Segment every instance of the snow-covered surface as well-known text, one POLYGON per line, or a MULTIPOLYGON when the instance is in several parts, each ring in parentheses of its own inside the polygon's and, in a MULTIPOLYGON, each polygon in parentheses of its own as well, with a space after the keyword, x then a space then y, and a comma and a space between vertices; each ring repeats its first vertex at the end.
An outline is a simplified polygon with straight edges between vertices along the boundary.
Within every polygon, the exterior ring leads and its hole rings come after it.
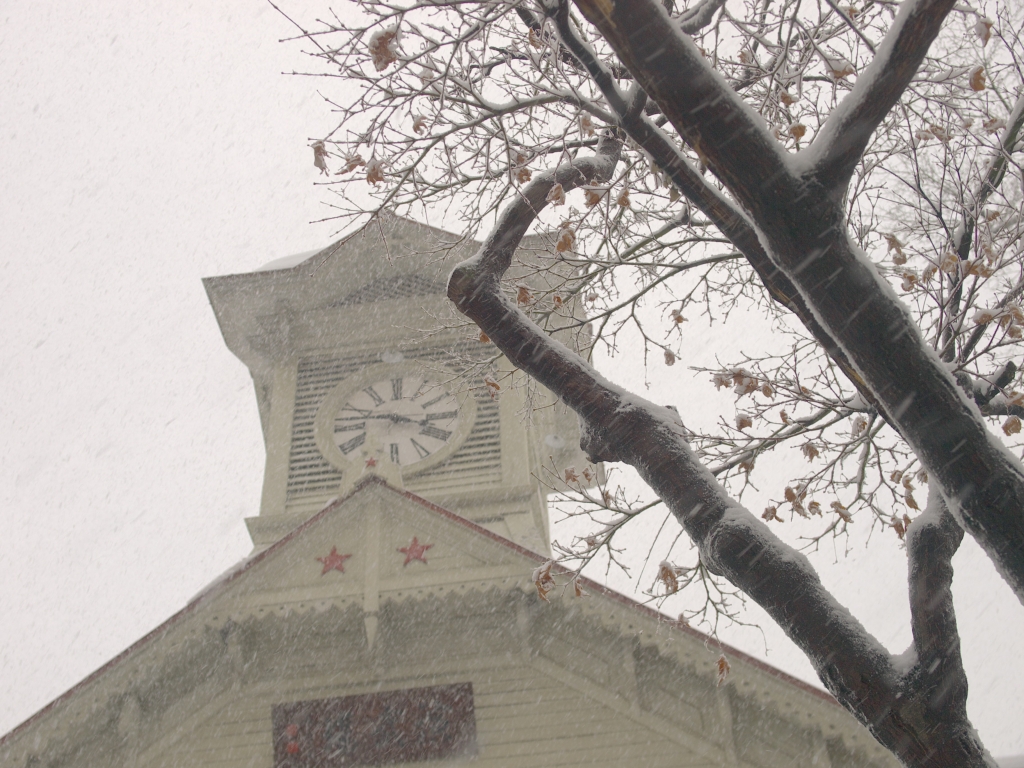
POLYGON ((321 250, 317 248, 281 258, 275 259, 262 265, 253 271, 259 272, 289 269, 299 265, 321 250))

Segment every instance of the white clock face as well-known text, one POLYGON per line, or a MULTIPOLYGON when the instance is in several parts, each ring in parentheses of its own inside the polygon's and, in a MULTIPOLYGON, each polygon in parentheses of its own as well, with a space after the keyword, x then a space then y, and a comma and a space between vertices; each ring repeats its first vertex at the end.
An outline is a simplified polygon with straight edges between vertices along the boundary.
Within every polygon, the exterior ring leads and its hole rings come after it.
POLYGON ((331 427, 334 444, 346 459, 353 460, 363 445, 381 445, 391 461, 402 466, 409 466, 424 461, 448 445, 461 427, 459 403, 442 385, 422 375, 396 373, 349 394, 336 410, 331 427))

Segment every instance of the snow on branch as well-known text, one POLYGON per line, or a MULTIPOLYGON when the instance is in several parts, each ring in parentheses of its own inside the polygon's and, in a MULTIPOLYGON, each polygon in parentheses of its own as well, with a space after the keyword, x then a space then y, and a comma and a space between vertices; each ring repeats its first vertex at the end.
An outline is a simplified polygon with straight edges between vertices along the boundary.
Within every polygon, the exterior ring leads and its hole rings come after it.
POLYGON ((788 160, 762 118, 736 94, 725 79, 713 69, 697 47, 655 0, 611 3, 594 0, 575 0, 576 5, 590 22, 595 25, 619 58, 690 146, 695 149, 715 175, 724 182, 742 206, 749 210, 755 199, 776 194, 778 185, 793 182, 788 160))
POLYGON ((725 0, 702 0, 699 3, 683 12, 679 20, 682 31, 690 35, 694 34, 708 26, 711 22, 715 13, 725 5, 725 0))
POLYGON ((896 18, 871 63, 858 78, 853 89, 832 113, 809 147, 802 152, 798 162, 836 197, 842 197, 857 164, 861 159, 873 132, 893 107, 918 71, 945 18, 955 5, 955 0, 904 0, 896 18))

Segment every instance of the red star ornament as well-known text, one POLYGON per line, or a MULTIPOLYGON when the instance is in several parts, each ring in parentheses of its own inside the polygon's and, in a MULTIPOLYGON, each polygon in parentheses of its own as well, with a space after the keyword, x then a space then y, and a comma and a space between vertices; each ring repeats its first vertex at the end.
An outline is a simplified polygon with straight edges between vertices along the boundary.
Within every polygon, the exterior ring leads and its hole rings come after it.
POLYGON ((371 456, 365 460, 365 468, 375 468, 378 462, 377 462, 376 458, 371 456))
POLYGON ((418 541, 417 537, 414 536, 411 543, 408 547, 398 548, 398 551, 406 555, 403 566, 407 566, 412 561, 417 560, 427 564, 425 556, 425 552, 434 545, 430 544, 423 544, 418 541))
POLYGON ((344 573, 344 562, 352 556, 351 554, 339 554, 336 547, 332 547, 330 554, 325 557, 316 559, 323 564, 321 575, 326 575, 329 571, 334 570, 344 573))

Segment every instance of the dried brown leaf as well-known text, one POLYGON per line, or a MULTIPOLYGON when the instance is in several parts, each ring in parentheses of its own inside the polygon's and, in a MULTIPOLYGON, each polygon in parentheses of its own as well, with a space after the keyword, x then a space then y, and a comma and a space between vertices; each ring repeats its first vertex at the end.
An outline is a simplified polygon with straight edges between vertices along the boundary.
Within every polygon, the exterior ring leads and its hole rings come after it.
POLYGON ((987 45, 991 37, 991 31, 994 25, 994 22, 987 18, 982 17, 977 20, 974 26, 975 34, 982 43, 983 47, 987 45))
POLYGON ((383 162, 372 157, 366 164, 366 181, 376 186, 385 180, 383 166, 383 162))
POLYGON ((563 187, 560 183, 555 183, 549 191, 545 200, 553 206, 560 206, 566 202, 566 196, 563 187))
POLYGON ((318 141, 313 143, 312 147, 314 154, 314 166, 322 172, 325 176, 328 172, 326 161, 326 148, 324 142, 318 141))
POLYGON ((985 90, 986 84, 986 76, 984 67, 979 65, 973 68, 971 71, 969 79, 969 85, 973 91, 978 92, 985 90))
POLYGON ((576 241, 575 231, 568 223, 562 225, 557 234, 556 251, 562 253, 573 250, 576 241))
POLYGON ((677 568, 667 561, 662 561, 659 566, 657 580, 662 582, 665 586, 665 590, 667 595, 675 594, 679 589, 677 568))
POLYGON ((397 60, 399 37, 398 27, 389 27, 377 31, 369 38, 368 49, 374 66, 378 73, 397 60))
POLYGON ((723 653, 716 662, 717 676, 717 680, 716 685, 720 687, 726 680, 731 670, 731 666, 723 653))

